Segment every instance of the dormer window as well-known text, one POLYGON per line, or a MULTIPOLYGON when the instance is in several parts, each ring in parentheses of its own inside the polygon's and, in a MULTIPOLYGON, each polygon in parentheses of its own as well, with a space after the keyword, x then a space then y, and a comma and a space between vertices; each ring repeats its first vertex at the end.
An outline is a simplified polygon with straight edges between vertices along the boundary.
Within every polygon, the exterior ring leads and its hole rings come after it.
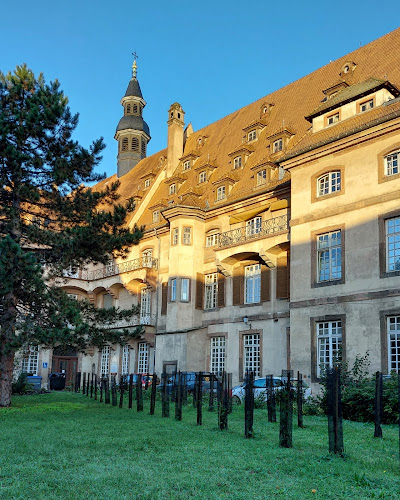
POLYGON ((216 195, 216 200, 218 201, 222 200, 226 198, 226 190, 225 186, 221 186, 217 188, 216 195))
POLYGON ((169 188, 169 194, 171 195, 176 193, 176 184, 174 183, 170 185, 169 188))
POLYGON ((317 179, 317 196, 319 197, 335 193, 341 190, 341 171, 333 171, 323 175, 317 179))
POLYGON ((337 112, 327 117, 327 125, 332 125, 338 122, 339 122, 340 118, 339 112, 337 112))
POLYGON ((242 157, 240 156, 238 156, 234 158, 234 169, 238 169, 242 167, 242 157))
POLYGON ((364 112, 369 110, 373 108, 374 106, 374 99, 370 99, 370 100, 364 102, 360 104, 360 112, 364 112))
POLYGON ((159 210, 155 210, 153 213, 152 219, 153 223, 159 222, 159 210))
POLYGON ((149 188, 151 183, 151 180, 150 179, 146 179, 144 183, 144 187, 147 188, 149 188))
POLYGON ((400 150, 386 156, 384 159, 385 167, 385 174, 386 176, 390 176, 398 174, 399 172, 400 150))
POLYGON ((257 135, 256 130, 253 130, 249 132, 247 137, 248 141, 249 142, 254 141, 256 139, 257 135))
POLYGON ((273 153, 275 153, 279 152, 283 150, 283 140, 281 137, 273 142, 273 153))
POLYGON ((257 186, 260 186, 266 184, 267 178, 267 174, 266 169, 264 169, 260 171, 256 173, 258 174, 257 175, 256 178, 257 186))
POLYGON ((190 170, 191 166, 191 162, 192 161, 188 160, 184 162, 183 165, 183 169, 184 171, 189 170, 190 170))
POLYGON ((203 171, 199 173, 199 183, 202 183, 206 182, 206 171, 203 171))

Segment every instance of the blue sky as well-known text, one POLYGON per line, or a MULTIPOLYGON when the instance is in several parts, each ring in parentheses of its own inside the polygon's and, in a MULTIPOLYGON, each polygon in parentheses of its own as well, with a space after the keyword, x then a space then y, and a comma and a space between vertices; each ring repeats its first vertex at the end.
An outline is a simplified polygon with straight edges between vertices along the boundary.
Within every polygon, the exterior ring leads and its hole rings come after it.
POLYGON ((58 78, 65 93, 69 97, 71 110, 80 113, 80 121, 75 137, 87 147, 93 139, 103 136, 107 145, 99 171, 111 175, 116 172, 117 143, 113 138, 122 110, 119 101, 124 94, 131 75, 132 51, 138 52, 138 77, 147 105, 143 116, 150 127, 152 137, 148 149, 148 155, 166 147, 167 129, 167 111, 171 103, 180 101, 186 114, 186 123, 191 122, 195 131, 295 80, 341 56, 397 28, 399 24, 395 17, 372 1, 300 2, 289 0, 285 2, 221 0, 195 2, 168 0, 139 1, 71 0, 67 2, 43 0, 36 2, 23 0, 2 5, 2 48, 0 69, 5 72, 24 62, 37 73, 43 72, 48 81, 58 78))

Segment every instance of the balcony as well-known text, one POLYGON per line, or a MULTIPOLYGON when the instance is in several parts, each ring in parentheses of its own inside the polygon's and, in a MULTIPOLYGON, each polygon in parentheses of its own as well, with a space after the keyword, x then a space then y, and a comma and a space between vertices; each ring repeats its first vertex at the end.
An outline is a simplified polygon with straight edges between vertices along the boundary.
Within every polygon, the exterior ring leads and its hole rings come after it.
POLYGON ((262 222, 260 225, 254 225, 243 227, 219 234, 219 248, 221 248, 239 244, 272 235, 285 232, 289 230, 289 220, 286 214, 262 222))
POLYGON ((157 269, 158 265, 158 260, 150 257, 143 257, 127 261, 125 261, 118 264, 114 263, 111 263, 99 269, 91 271, 83 271, 81 270, 75 274, 67 277, 91 281, 101 279, 144 268, 153 268, 157 269))

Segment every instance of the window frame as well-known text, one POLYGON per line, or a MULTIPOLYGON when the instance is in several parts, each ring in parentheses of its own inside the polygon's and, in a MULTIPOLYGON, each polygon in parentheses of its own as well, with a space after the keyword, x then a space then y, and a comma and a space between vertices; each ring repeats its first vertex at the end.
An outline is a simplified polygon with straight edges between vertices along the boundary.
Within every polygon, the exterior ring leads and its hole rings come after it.
POLYGON ((340 110, 335 110, 337 111, 328 114, 324 116, 325 127, 332 126, 341 121, 341 115, 340 110), (330 120, 332 117, 333 121, 331 123, 330 120), (337 119, 333 119, 336 117, 337 117, 337 119))
POLYGON ((323 168, 312 175, 311 180, 310 188, 311 192, 311 203, 323 201, 333 197, 340 196, 345 194, 345 169, 343 165, 332 165, 327 168, 323 168), (340 172, 340 189, 341 190, 318 196, 318 182, 321 177, 328 174, 334 172, 340 172))
POLYGON ((190 278, 187 278, 183 277, 182 279, 181 277, 180 297, 180 301, 183 302, 187 303, 190 302, 190 289, 191 287, 190 278), (184 298, 184 293, 185 285, 184 287, 185 282, 187 284, 186 293, 186 298, 184 298))
POLYGON ((29 345, 28 350, 28 356, 23 356, 21 363, 21 372, 24 373, 31 374, 34 376, 38 376, 39 364, 39 359, 40 351, 39 346, 29 345))
POLYGON ((121 366, 121 374, 125 375, 129 374, 130 360, 130 345, 126 344, 122 346, 122 352, 121 350, 122 355, 121 366))
POLYGON ((242 168, 243 163, 241 155, 234 157, 234 162, 233 169, 236 170, 242 168))
POLYGON ((172 229, 171 240, 171 245, 173 246, 177 246, 179 243, 179 229, 180 228, 176 227, 172 229))
POLYGON ((261 376, 262 371, 261 356, 261 333, 253 333, 250 331, 243 334, 241 339, 243 352, 243 373, 245 375, 247 366, 253 366, 254 369, 247 371, 252 371, 255 377, 261 376), (248 359, 248 354, 251 354, 250 359, 248 359), (246 341, 252 342, 246 345, 246 341))
POLYGON ((151 183, 151 179, 145 179, 144 184, 145 189, 150 187, 151 183))
POLYGON ((393 371, 400 374, 400 314, 396 314, 392 315, 386 315, 386 330, 387 336, 386 334, 387 356, 387 374, 389 374, 393 371), (395 339, 396 345, 396 352, 395 357, 396 359, 397 369, 392 366, 393 359, 392 346, 392 340, 390 337, 393 333, 391 333, 389 327, 391 319, 397 319, 398 328, 394 331, 394 334, 397 338, 395 339))
POLYGON ((361 102, 357 103, 357 113, 364 113, 376 107, 375 96, 362 100, 361 102), (367 104, 372 102, 372 106, 369 107, 363 110, 362 108, 367 104))
POLYGON ((332 286, 346 283, 345 282, 345 224, 340 224, 342 225, 330 226, 311 232, 311 288, 317 288, 327 286, 332 286), (341 231, 341 278, 323 281, 319 281, 318 252, 317 243, 318 237, 328 233, 333 233, 338 231, 341 231))
POLYGON ((224 185, 220 186, 216 189, 216 201, 221 201, 226 199, 226 186, 224 185))
POLYGON ((247 141, 250 142, 255 141, 257 138, 257 131, 258 130, 254 129, 250 131, 249 131, 247 135, 247 141))
POLYGON ((208 273, 204 275, 204 310, 208 311, 213 310, 218 308, 218 272, 208 273))
POLYGON ((378 153, 377 157, 378 163, 378 183, 389 182, 400 178, 400 164, 399 166, 400 158, 400 142, 396 142, 398 143, 393 143, 390 147, 386 148, 378 153), (398 156, 398 173, 390 174, 392 175, 387 175, 387 157, 396 154, 397 152, 398 156))
POLYGON ((187 171, 191 169, 191 160, 187 160, 183 162, 183 171, 187 171))
POLYGON ((110 372, 111 347, 112 346, 106 345, 102 347, 100 358, 100 375, 101 377, 108 376, 110 372))
POLYGON ((267 169, 262 169, 256 173, 256 186, 262 186, 266 184, 267 184, 267 169), (261 183, 260 181, 261 178, 261 183))
POLYGON ((182 229, 182 244, 188 246, 192 245, 193 239, 193 234, 192 226, 183 226, 182 229), (188 240, 187 235, 189 235, 189 239, 188 240))
POLYGON ((261 303, 261 264, 257 263, 244 266, 244 305, 257 304, 261 303))
MULTIPOLYGON (((336 194, 341 191, 341 181, 342 175, 341 170, 330 170, 317 178, 317 186, 316 198, 324 198, 329 195, 336 194), (327 178, 326 184, 328 192, 321 193, 321 184, 324 178, 327 178), (337 184, 340 187, 337 190, 337 184)), ((326 190, 326 186, 324 186, 325 191, 326 190)))
POLYGON ((152 217, 152 223, 156 223, 159 222, 160 212, 159 210, 155 210, 154 212, 153 210, 152 217))
POLYGON ((400 171, 400 164, 399 166, 400 160, 400 150, 398 150, 384 156, 384 175, 389 178, 390 177, 394 176, 399 175, 400 171), (395 161, 396 161, 396 165, 395 168, 392 164, 392 167, 391 165, 392 173, 388 173, 388 159, 389 157, 393 157, 396 156, 395 161), (394 172, 393 171, 394 168, 398 169, 396 170, 398 171, 394 172))
POLYGON ((217 376, 222 376, 223 371, 225 371, 226 361, 226 335, 214 335, 210 337, 210 372, 215 374, 217 376))
POLYGON ((259 235, 262 231, 262 222, 263 224, 262 216, 257 216, 253 218, 248 220, 247 220, 245 225, 246 229, 246 237, 250 237, 259 235))
POLYGON ((210 234, 206 234, 206 248, 210 248, 219 244, 219 232, 214 232, 210 234))
POLYGON ((207 175, 206 171, 203 171, 199 173, 199 177, 198 180, 199 184, 201 184, 207 181, 207 175))
POLYGON ((272 142, 272 153, 275 154, 280 152, 283 151, 283 138, 281 137, 279 138, 278 138, 272 142))
POLYGON ((171 278, 170 281, 170 302, 176 302, 177 296, 177 278, 171 278))
POLYGON ((176 194, 176 185, 177 184, 173 183, 171 185, 170 183, 169 190, 169 195, 176 194))
POLYGON ((388 235, 386 230, 387 226, 387 221, 395 219, 400 219, 400 210, 395 211, 384 214, 378 215, 379 239, 379 256, 380 278, 388 278, 393 277, 400 276, 400 269, 398 270, 388 271, 388 253, 389 249, 387 245, 387 239, 388 235))
POLYGON ((342 348, 342 324, 340 319, 337 320, 321 321, 316 322, 317 360, 317 378, 320 378, 321 374, 321 364, 324 364, 325 369, 332 368, 335 356, 342 363, 342 358, 341 354, 342 348), (325 340, 325 346, 328 345, 328 347, 325 351, 325 358, 327 352, 329 358, 327 362, 321 362, 322 340, 325 340), (319 331, 321 325, 324 331, 327 324, 328 334, 320 335, 319 331), (340 333, 333 333, 334 326, 337 331, 340 327, 340 333), (334 345, 336 342, 336 348, 334 345))
POLYGON ((149 352, 149 344, 146 342, 139 342, 138 345, 138 349, 137 372, 143 374, 144 374, 148 373, 149 369, 149 357, 150 359, 149 352))
POLYGON ((151 302, 152 298, 151 293, 151 289, 149 288, 142 288, 140 291, 140 324, 149 324, 146 322, 150 319, 151 313, 151 302))

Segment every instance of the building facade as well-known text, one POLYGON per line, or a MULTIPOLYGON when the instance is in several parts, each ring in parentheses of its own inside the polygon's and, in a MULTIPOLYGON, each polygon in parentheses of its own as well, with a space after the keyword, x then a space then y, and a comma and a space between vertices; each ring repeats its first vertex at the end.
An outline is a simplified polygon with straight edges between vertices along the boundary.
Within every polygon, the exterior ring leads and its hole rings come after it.
POLYGON ((340 357, 352 363, 358 354, 370 353, 371 371, 379 369, 386 373, 400 368, 400 66, 400 28, 342 58, 194 133, 191 125, 185 127, 185 114, 180 103, 171 104, 167 118, 168 135, 167 148, 147 158, 146 151, 151 132, 141 116, 145 103, 137 80, 136 65, 122 104, 125 110, 115 136, 118 142, 118 174, 99 183, 99 189, 119 177, 121 198, 135 198, 136 207, 128 224, 146 225, 144 237, 127 259, 80 271, 63 284, 66 291, 103 307, 140 305, 140 314, 131 325, 143 324, 144 335, 125 346, 111 345, 99 350, 94 348, 83 356, 67 356, 68 352, 39 352, 37 365, 45 383, 48 374, 61 366, 97 374, 138 372, 193 371, 232 372, 234 384, 242 379, 246 369, 258 375, 279 374, 284 369, 300 370, 307 382, 317 387, 321 369, 340 357))

